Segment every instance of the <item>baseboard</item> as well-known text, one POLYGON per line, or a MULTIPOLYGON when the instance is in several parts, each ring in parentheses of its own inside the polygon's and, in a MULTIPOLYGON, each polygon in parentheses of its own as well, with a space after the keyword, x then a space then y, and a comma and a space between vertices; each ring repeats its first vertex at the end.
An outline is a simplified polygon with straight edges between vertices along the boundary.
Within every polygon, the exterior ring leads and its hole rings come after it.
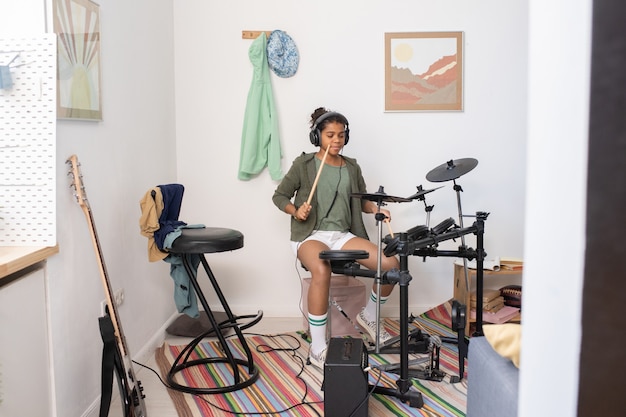
MULTIPOLYGON (((175 311, 168 319, 155 333, 144 345, 138 352, 133 354, 133 359, 140 363, 147 363, 154 354, 155 350, 161 346, 165 340, 167 327, 180 315, 175 311)), ((137 368, 136 371, 140 371, 137 368)))
MULTIPOLYGON (((99 417, 100 405, 100 396, 98 396, 90 405, 87 410, 83 413, 81 417, 99 417)), ((112 397, 115 398, 115 392, 112 397)), ((119 398, 119 393, 117 395, 119 398)))

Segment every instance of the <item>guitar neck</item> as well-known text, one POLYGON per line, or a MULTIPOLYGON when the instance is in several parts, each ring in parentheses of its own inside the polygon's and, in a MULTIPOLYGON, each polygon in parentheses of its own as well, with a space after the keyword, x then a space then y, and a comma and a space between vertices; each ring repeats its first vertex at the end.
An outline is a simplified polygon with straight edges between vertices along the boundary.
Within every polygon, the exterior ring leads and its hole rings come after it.
POLYGON ((119 339, 119 343, 122 356, 128 356, 128 351, 126 339, 120 322, 114 295, 107 270, 102 253, 102 251, 95 224, 92 212, 90 208, 85 206, 83 210, 88 222, 95 254, 96 254, 107 305, 109 311, 116 335, 119 339))

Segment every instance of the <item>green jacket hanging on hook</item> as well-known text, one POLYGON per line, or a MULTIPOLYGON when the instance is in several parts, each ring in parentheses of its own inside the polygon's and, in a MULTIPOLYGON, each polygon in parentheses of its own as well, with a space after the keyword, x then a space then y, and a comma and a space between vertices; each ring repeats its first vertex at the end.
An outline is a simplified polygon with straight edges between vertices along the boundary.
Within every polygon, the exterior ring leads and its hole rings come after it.
POLYGON ((282 179, 281 160, 282 154, 281 150, 277 116, 272 92, 270 76, 267 60, 266 44, 267 42, 266 35, 263 31, 258 38, 253 41, 249 49, 249 58, 254 67, 253 78, 247 100, 242 133, 240 159, 238 178, 242 180, 248 180, 268 166, 271 178, 276 181, 282 179))

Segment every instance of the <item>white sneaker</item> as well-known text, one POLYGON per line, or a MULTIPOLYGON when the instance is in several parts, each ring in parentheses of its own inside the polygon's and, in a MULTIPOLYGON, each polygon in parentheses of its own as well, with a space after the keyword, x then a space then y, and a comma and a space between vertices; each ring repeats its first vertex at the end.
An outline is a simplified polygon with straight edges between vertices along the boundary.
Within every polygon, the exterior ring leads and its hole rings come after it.
POLYGON ((324 348, 320 353, 316 354, 310 351, 309 354, 309 362, 314 366, 323 371, 324 369, 325 362, 327 353, 327 348, 324 348))
MULTIPOLYGON (((363 308, 356 318, 359 325, 367 331, 371 338, 371 340, 376 340, 376 334, 377 322, 374 320, 371 321, 366 318, 365 312, 365 308, 363 308)), ((379 344, 383 345, 393 337, 380 325, 379 336, 379 344)))

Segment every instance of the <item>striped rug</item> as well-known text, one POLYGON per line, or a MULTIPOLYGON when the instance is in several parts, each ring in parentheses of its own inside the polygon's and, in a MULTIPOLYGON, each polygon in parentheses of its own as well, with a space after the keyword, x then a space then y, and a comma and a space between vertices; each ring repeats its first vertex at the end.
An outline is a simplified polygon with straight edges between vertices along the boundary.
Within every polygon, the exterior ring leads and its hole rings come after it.
MULTIPOLYGON (((180 417, 217 417, 238 415, 252 415, 260 413, 276 416, 324 416, 324 399, 322 390, 323 372, 312 366, 305 365, 309 345, 299 331, 280 335, 265 335, 247 334, 246 337, 260 375, 257 381, 250 386, 232 393, 196 396, 168 389, 180 417)), ((412 388, 422 393, 424 404, 422 408, 413 408, 391 396, 372 394, 368 404, 370 417, 397 416, 465 416, 467 384, 466 378, 455 384, 451 384, 448 377, 458 375, 457 349, 455 345, 444 344, 440 351, 440 369, 447 374, 444 380, 439 382, 414 379, 412 388)), ((450 303, 445 303, 415 318, 414 324, 427 333, 448 336, 457 336, 450 329, 450 303)), ((177 383, 189 386, 206 387, 215 386, 215 382, 230 377, 224 375, 222 365, 216 364, 209 367, 197 366, 177 373, 177 383)), ((184 347, 165 344, 156 351, 156 359, 162 375, 166 375, 175 359, 184 347)), ((370 383, 396 389, 397 374, 373 370, 369 373, 370 383)), ((199 344, 191 358, 221 356, 219 344, 210 340, 199 344)), ((400 360, 397 354, 378 354, 369 353, 370 365, 396 363, 400 360)), ((399 325, 395 320, 385 319, 385 326, 391 335, 399 333, 399 325)), ((227 340, 235 356, 245 357, 237 339, 227 340)), ((241 368, 242 375, 247 376, 247 368, 241 368)), ((410 355, 411 360, 425 355, 410 355)))

